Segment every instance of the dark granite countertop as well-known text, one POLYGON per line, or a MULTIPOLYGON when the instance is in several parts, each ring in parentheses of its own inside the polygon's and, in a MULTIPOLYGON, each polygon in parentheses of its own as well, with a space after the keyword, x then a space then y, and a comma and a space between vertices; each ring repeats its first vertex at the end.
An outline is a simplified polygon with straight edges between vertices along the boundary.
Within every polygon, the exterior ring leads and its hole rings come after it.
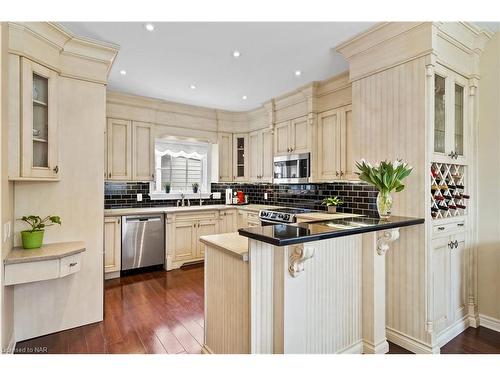
POLYGON ((280 224, 258 227, 243 228, 238 230, 239 234, 246 237, 268 243, 277 246, 283 246, 333 238, 389 229, 422 224, 425 220, 422 218, 416 218, 393 216, 388 219, 383 220, 379 218, 362 216, 363 217, 344 218, 296 224, 280 224))

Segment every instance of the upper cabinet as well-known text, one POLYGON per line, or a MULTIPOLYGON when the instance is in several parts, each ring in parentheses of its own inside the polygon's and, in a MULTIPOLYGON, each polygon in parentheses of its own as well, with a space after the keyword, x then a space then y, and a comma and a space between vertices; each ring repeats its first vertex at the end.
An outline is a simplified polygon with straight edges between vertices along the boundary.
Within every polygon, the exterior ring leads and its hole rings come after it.
POLYGON ((232 181, 233 171, 233 135, 230 133, 218 133, 219 159, 219 182, 228 182, 232 181))
POLYGON ((468 95, 467 80, 462 76, 452 71, 439 66, 435 69, 434 82, 434 122, 433 157, 434 161, 443 162, 466 163, 467 150, 466 148, 467 142, 466 138, 467 130, 467 101, 468 95))
POLYGON ((249 172, 249 180, 253 182, 272 182, 273 158, 273 137, 272 133, 268 128, 263 130, 260 130, 250 133, 248 138, 249 150, 248 149, 249 157, 249 164, 248 168, 249 172))
POLYGON ((352 107, 350 105, 323 112, 318 115, 316 137, 316 146, 315 150, 316 156, 316 164, 315 179, 318 181, 346 180, 355 179, 355 175, 353 172, 352 149, 351 145, 352 141, 352 107))
POLYGON ((58 146, 59 142, 57 114, 58 110, 58 74, 51 70, 26 58, 12 57, 10 66, 12 70, 11 75, 12 91, 20 94, 20 104, 14 101, 10 105, 12 124, 20 123, 19 128, 11 128, 9 152, 11 159, 9 170, 9 178, 15 180, 40 180, 45 181, 58 180, 60 171, 58 155, 58 146))
POLYGON ((106 180, 129 181, 150 181, 154 180, 154 146, 153 125, 148 123, 109 118, 107 122, 106 147, 106 180))
POLYGON ((303 116, 295 119, 282 122, 275 125, 274 137, 275 151, 275 156, 284 155, 292 153, 304 153, 310 151, 309 135, 310 135, 307 116, 303 116))
POLYGON ((248 148, 248 134, 233 134, 233 181, 246 181, 248 172, 248 158, 247 154, 248 148))
POLYGON ((132 168, 133 180, 140 181, 150 181, 154 180, 154 153, 155 147, 153 133, 153 128, 151 124, 139 122, 133 122, 132 127, 132 154, 133 152, 132 161, 132 168))
POLYGON ((123 181, 132 180, 132 121, 115 119, 108 119, 107 126, 107 180, 121 180, 123 181))

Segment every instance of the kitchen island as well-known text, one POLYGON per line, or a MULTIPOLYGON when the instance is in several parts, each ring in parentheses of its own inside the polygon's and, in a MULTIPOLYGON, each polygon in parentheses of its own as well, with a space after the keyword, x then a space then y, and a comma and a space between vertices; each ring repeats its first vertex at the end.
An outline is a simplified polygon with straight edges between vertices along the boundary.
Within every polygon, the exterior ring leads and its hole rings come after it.
POLYGON ((234 233, 217 236, 205 236, 200 239, 206 245, 205 260, 205 353, 385 353, 389 350, 385 332, 385 254, 389 249, 389 244, 404 234, 404 227, 423 224, 424 219, 395 217, 385 220, 368 217, 354 217, 295 224, 281 224, 239 229, 239 237, 234 233))

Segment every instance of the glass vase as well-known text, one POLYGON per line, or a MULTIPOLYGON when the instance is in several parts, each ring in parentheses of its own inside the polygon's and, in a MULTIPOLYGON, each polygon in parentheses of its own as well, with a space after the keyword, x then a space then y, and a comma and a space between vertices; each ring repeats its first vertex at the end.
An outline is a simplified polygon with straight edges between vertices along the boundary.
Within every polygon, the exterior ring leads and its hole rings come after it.
POLYGON ((393 202, 391 194, 389 192, 385 192, 379 191, 379 192, 377 196, 377 201, 376 199, 378 213, 381 219, 386 219, 390 217, 391 215, 391 211, 393 202))

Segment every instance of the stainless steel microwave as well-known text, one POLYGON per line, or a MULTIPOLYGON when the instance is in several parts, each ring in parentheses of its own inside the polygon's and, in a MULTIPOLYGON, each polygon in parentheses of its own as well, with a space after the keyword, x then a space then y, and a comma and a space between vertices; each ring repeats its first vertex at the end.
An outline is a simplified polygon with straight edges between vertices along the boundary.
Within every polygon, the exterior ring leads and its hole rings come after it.
POLYGON ((273 168, 274 172, 274 183, 310 183, 310 153, 303 153, 301 154, 295 154, 279 156, 274 157, 274 164, 273 168))

